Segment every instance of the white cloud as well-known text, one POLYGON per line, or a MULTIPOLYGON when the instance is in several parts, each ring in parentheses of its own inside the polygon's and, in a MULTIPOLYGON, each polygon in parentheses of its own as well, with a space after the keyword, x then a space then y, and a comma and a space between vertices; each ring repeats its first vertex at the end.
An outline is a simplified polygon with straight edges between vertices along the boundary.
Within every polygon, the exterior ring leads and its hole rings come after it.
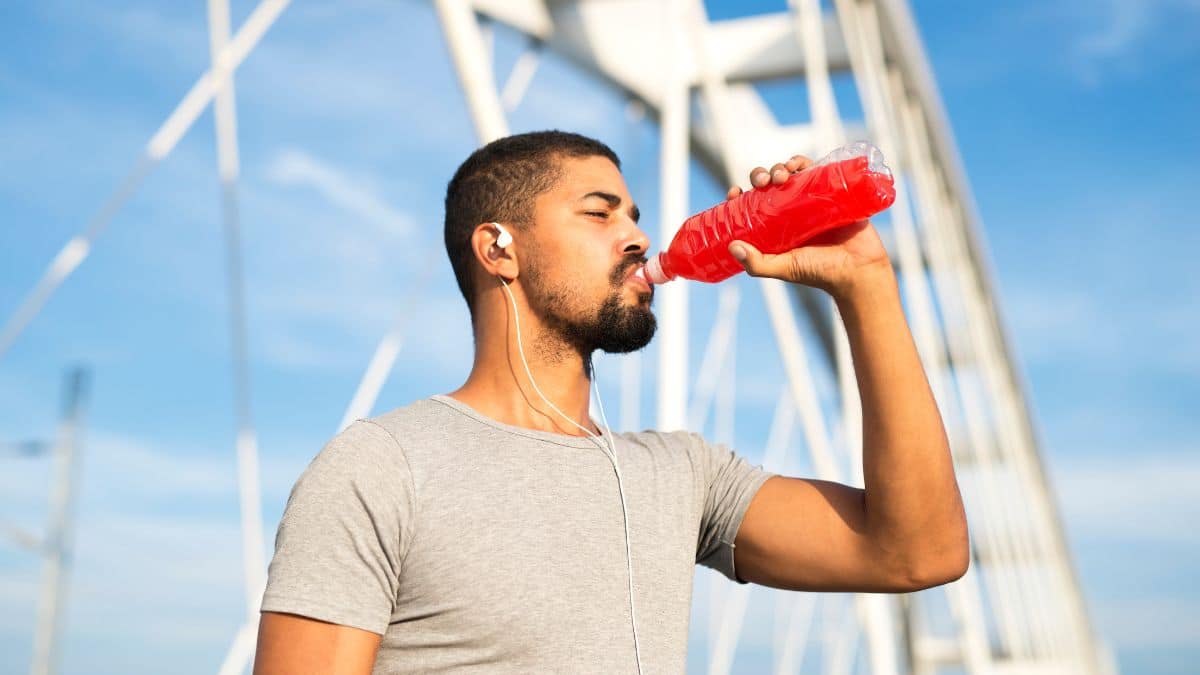
POLYGON ((1140 453, 1118 458, 1111 457, 1084 459, 1074 456, 1054 472, 1054 486, 1066 521, 1074 534, 1098 542, 1126 545, 1136 542, 1157 542, 1185 546, 1200 546, 1200 532, 1194 526, 1200 519, 1200 497, 1195 486, 1200 484, 1200 445, 1171 452, 1158 451, 1154 456, 1140 453))
POLYGON ((1093 86, 1099 84, 1108 74, 1119 71, 1126 74, 1135 74, 1142 70, 1147 59, 1146 50, 1156 42, 1170 42, 1163 33, 1184 18, 1183 25, 1200 17, 1200 3, 1195 0, 1109 0, 1100 3, 1072 1, 1064 26, 1087 26, 1084 30, 1075 32, 1071 44, 1078 75, 1084 84, 1093 86))
POLYGON ((352 176, 346 171, 318 159, 299 149, 291 148, 278 153, 266 172, 268 180, 278 185, 307 187, 313 189, 324 198, 348 212, 394 235, 406 235, 412 233, 415 228, 409 215, 394 208, 370 186, 370 180, 362 176, 352 176))
POLYGON ((1118 56, 1135 45, 1144 36, 1151 24, 1152 16, 1156 9, 1161 3, 1148 0, 1108 0, 1110 2, 1090 4, 1093 8, 1102 10, 1097 13, 1103 16, 1103 24, 1096 29, 1078 36, 1075 44, 1077 51, 1086 56, 1104 58, 1118 56))
POLYGON ((1006 306, 1004 312, 1020 346, 1019 357, 1034 363, 1074 364, 1092 370, 1099 368, 1153 369, 1165 373, 1200 375, 1200 350, 1192 337, 1200 326, 1200 315, 1187 306, 1162 297, 1146 296, 1135 302, 1128 302, 1094 287, 1085 288, 1062 283, 1051 286, 1048 282, 1042 287, 1018 287, 1005 294, 1006 306))
POLYGON ((1194 599, 1183 597, 1148 596, 1133 600, 1118 602, 1106 602, 1095 605, 1096 622, 1101 636, 1112 636, 1121 649, 1138 648, 1176 648, 1200 644, 1200 614, 1197 610, 1194 599))
MULTIPOLYGON (((153 644, 167 647, 161 652, 149 651, 136 669, 161 672, 166 665, 149 667, 189 648, 211 655, 214 669, 235 630, 242 611, 242 543, 236 496, 236 464, 232 446, 216 449, 167 447, 104 431, 89 431, 82 456, 74 541, 75 561, 70 570, 64 640, 65 670, 77 672, 130 672, 120 648, 110 649, 107 645, 153 644)), ((1 630, 7 635, 31 635, 41 569, 34 556, 0 551, 5 573, 0 579, 1 630)), ((281 504, 295 480, 317 449, 260 455, 260 472, 264 502, 281 504)), ((19 484, 23 474, 0 473, 0 493, 8 496, 9 481, 19 484)), ((264 555, 271 555, 274 522, 264 522, 264 555)), ((44 500, 45 484, 27 491, 44 500)))

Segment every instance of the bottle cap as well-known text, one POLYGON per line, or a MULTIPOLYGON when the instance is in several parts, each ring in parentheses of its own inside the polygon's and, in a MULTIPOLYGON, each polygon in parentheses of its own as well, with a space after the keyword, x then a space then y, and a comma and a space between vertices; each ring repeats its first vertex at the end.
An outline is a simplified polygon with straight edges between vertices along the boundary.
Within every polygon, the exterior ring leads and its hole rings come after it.
POLYGON ((662 253, 658 253, 649 259, 642 269, 644 278, 651 284, 662 284, 670 281, 662 269, 662 263, 661 261, 662 253))

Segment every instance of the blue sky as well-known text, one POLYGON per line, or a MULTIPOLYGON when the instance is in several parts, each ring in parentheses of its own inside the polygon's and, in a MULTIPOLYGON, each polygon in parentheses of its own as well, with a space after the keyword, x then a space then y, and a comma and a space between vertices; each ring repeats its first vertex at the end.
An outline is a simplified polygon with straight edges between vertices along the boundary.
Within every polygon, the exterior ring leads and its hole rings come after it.
MULTIPOLYGON (((940 0, 913 4, 983 219, 1000 303, 1028 387, 1049 470, 1096 625, 1114 647, 1125 673, 1184 673, 1200 660, 1200 534, 1200 445, 1195 411, 1200 395, 1200 280, 1192 260, 1200 244, 1200 222, 1191 206, 1200 150, 1200 4, 1193 0, 1063 0, 965 4, 940 0)), ((402 314, 406 341, 377 411, 455 387, 466 373, 471 348, 465 316, 440 246, 441 199, 446 179, 476 143, 433 16, 425 3, 361 1, 331 4, 296 0, 237 75, 254 410, 260 434, 267 545, 293 480, 334 430, 378 339, 402 314)), ((93 252, 0 362, 0 441, 52 435, 63 368, 84 361, 93 371, 66 634, 64 673, 213 672, 241 617, 241 572, 222 250, 211 116, 206 113, 101 236, 93 252)), ((132 164, 149 137, 208 63, 204 4, 132 1, 82 4, 52 1, 7 3, 0 13, 0 317, 6 319, 64 242, 82 227, 132 164)), ((548 57, 511 122, 513 130, 568 127, 606 139, 619 153, 652 235, 656 232, 657 131, 627 117, 623 102, 601 84, 548 57)), ((779 380, 757 294, 745 292, 740 330, 738 448, 757 459, 779 380)), ((39 569, 33 557, 0 541, 0 672, 27 667, 39 569)), ((0 457, 0 518, 37 530, 44 523, 47 462, 0 457)), ((783 83, 765 90, 780 119, 803 119, 802 95, 783 83)), ((709 2, 713 18, 780 9, 784 2, 709 2)), ((691 204, 697 211, 718 199, 722 188, 694 171, 691 204)), ((703 308, 713 289, 696 289, 694 362, 712 316, 703 308)), ((498 71, 508 71, 521 41, 501 29, 496 35, 498 71)), ((598 360, 606 400, 616 401, 617 359, 598 360)), ((233 2, 236 26, 253 3, 233 2)), ((697 609, 703 610, 708 584, 697 584, 697 609)), ((654 383, 645 383, 646 421, 654 383)))

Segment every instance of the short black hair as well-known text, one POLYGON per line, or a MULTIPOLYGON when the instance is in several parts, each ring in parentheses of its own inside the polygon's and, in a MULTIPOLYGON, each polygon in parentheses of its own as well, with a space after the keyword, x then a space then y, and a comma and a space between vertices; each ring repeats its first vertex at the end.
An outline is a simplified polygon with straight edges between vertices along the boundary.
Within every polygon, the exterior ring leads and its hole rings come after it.
POLYGON ((461 164, 448 184, 445 201, 444 242, 459 287, 473 315, 473 297, 471 236, 480 223, 501 222, 523 228, 532 223, 534 201, 537 196, 551 189, 561 175, 560 159, 600 156, 611 160, 619 169, 620 161, 616 154, 602 142, 576 133, 548 130, 513 135, 495 140, 476 150, 461 164))

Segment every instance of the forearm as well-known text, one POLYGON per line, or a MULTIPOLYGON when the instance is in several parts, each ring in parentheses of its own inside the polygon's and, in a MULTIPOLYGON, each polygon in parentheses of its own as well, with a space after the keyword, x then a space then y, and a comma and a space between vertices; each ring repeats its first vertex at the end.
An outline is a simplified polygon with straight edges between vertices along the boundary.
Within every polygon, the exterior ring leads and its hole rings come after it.
POLYGON ((868 537, 885 557, 884 561, 914 580, 940 584, 944 577, 958 577, 966 567, 968 547, 965 516, 943 423, 902 310, 896 278, 889 263, 859 274, 852 286, 834 293, 848 336, 862 404, 863 441, 864 505, 868 537))

